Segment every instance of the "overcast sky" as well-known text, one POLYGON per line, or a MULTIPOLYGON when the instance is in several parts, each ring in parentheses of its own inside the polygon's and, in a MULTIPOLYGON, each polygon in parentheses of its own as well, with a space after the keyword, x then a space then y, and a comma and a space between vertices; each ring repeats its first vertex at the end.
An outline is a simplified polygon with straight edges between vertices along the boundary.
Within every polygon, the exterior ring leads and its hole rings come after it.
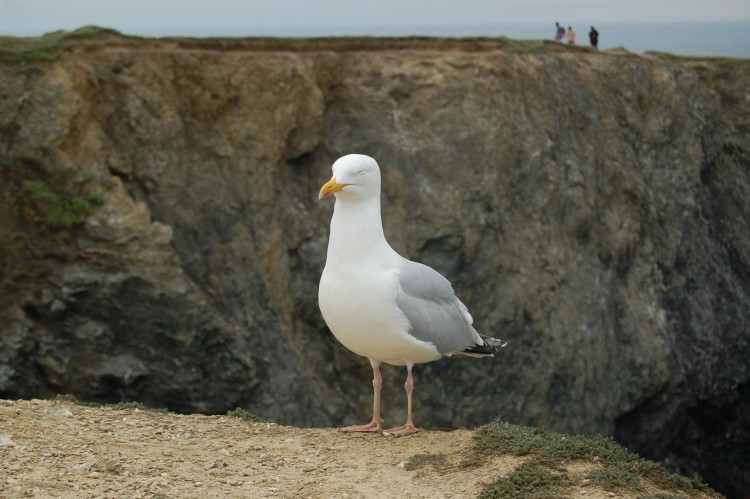
POLYGON ((738 20, 750 21, 750 0, 453 0, 144 0, 0 0, 0 35, 37 35, 59 29, 71 30, 86 25, 109 27, 128 34, 171 35, 192 35, 198 27, 205 34, 216 28, 216 34, 227 28, 280 27, 343 27, 351 29, 353 34, 363 34, 356 28, 366 26, 485 25, 518 22, 553 22, 592 24, 604 22, 738 20))

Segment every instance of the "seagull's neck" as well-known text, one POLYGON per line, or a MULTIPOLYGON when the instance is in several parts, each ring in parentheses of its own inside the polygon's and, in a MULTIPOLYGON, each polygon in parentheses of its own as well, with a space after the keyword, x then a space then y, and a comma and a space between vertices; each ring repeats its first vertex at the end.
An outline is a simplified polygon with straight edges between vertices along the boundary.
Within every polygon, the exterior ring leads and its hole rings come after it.
POLYGON ((364 261, 375 263, 374 260, 384 259, 383 263, 388 264, 385 260, 391 257, 393 252, 385 238, 382 225, 379 197, 363 201, 355 202, 337 199, 331 223, 330 237, 327 257, 329 261, 335 260, 339 263, 350 261, 355 264, 360 264, 364 261))

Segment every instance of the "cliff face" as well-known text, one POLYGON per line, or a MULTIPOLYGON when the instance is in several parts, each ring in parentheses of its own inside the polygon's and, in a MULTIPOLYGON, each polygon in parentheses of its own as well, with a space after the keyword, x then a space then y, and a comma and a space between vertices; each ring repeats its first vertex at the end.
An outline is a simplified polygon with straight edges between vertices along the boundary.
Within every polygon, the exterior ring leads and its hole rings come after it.
MULTIPOLYGON (((180 411, 222 412, 240 406, 269 419, 296 425, 337 425, 365 421, 371 405, 370 364, 343 349, 328 332, 317 308, 317 283, 323 267, 332 203, 316 201, 319 186, 330 177, 330 163, 351 151, 373 155, 382 166, 385 234, 404 256, 432 265, 448 277, 472 312, 478 331, 509 340, 509 346, 495 359, 452 358, 416 368, 416 423, 423 426, 477 426, 495 418, 567 431, 611 434, 633 449, 685 472, 699 471, 716 486, 741 482, 747 445, 750 260, 750 68, 747 61, 662 60, 552 48, 519 52, 503 41, 479 43, 314 41, 296 43, 132 40, 74 43, 52 61, 0 65, 0 122, 2 154, 0 217, 4 235, 0 397, 41 397, 61 392, 97 401, 135 400, 180 411), (89 195, 101 200, 69 224, 51 219, 55 199, 39 193, 46 185, 64 208, 89 195)), ((384 417, 394 425, 405 416, 404 370, 385 368, 384 417)))

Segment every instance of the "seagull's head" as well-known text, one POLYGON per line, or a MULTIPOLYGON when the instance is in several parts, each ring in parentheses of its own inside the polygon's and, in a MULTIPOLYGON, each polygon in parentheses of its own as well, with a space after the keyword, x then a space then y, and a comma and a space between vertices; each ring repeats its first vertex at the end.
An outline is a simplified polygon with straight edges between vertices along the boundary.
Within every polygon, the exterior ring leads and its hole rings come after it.
POLYGON ((333 177, 320 188, 319 199, 327 198, 334 194, 338 198, 354 201, 368 199, 374 197, 379 197, 381 184, 379 167, 376 161, 369 156, 357 154, 352 154, 341 157, 333 163, 332 168, 333 177))

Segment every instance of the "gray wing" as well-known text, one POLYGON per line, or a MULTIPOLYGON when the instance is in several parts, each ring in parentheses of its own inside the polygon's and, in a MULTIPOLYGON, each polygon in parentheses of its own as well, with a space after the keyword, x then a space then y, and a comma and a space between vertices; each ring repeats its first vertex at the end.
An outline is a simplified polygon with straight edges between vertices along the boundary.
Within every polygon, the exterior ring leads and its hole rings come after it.
POLYGON ((472 318, 465 306, 456 296, 450 282, 435 270, 425 265, 407 260, 399 275, 401 289, 397 297, 397 305, 405 314, 411 325, 409 333, 420 340, 434 344, 439 352, 444 355, 458 352, 483 342, 472 326, 472 318))

